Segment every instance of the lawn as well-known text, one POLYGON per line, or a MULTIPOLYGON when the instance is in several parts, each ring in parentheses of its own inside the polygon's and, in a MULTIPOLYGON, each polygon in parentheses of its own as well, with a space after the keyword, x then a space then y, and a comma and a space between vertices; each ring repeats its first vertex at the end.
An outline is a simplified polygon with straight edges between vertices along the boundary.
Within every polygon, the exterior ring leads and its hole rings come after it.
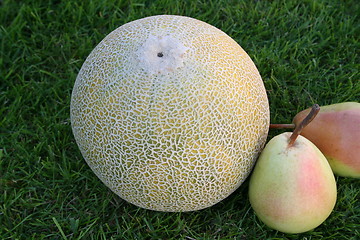
MULTIPOLYGON (((252 58, 263 78, 269 98, 272 123, 290 123, 297 112, 316 103, 323 105, 340 102, 360 100, 360 3, 356 0, 301 1, 291 0, 260 1, 202 0, 160 0, 156 1, 122 0, 75 1, 71 0, 0 0, 0 239, 360 239, 360 180, 336 177, 338 188, 338 201, 330 217, 318 228, 302 234, 285 234, 270 229, 258 220, 248 201, 248 180, 229 197, 212 207, 200 211, 181 213, 164 213, 141 209, 122 200, 101 183, 86 164, 74 140, 71 129, 69 109, 71 92, 79 69, 89 53, 106 35, 119 26, 129 21, 152 15, 165 14, 187 15, 209 23, 221 29, 238 42, 252 58)), ((270 130, 270 138, 285 130, 270 130)))

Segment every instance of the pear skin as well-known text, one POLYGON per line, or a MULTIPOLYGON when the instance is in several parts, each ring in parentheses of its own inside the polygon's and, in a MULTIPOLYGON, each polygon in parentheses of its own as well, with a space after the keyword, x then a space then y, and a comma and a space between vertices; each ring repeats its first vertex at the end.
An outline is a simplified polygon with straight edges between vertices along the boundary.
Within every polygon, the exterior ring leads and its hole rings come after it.
MULTIPOLYGON (((348 177, 360 178, 360 103, 354 102, 345 102, 331 105, 322 106, 316 118, 302 130, 301 135, 305 137, 315 144, 326 157, 330 164, 334 173, 339 176, 348 177)), ((293 123, 296 125, 309 113, 310 109, 306 109, 298 113, 294 118, 293 123)))
POLYGON ((286 132, 276 136, 268 142, 261 154, 256 164, 249 183, 249 200, 259 219, 271 228, 286 233, 299 233, 308 231, 315 228, 325 221, 332 211, 335 205, 337 196, 337 190, 335 178, 330 166, 326 159, 316 146, 304 137, 298 136, 296 140, 292 146, 288 146, 289 140, 291 133, 286 132))

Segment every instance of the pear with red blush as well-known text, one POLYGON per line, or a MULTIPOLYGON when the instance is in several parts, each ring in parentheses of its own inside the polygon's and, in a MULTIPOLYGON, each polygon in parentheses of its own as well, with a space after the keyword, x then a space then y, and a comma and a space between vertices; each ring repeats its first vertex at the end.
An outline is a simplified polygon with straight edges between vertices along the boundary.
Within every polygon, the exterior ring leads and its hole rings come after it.
MULTIPOLYGON (((345 102, 341 103, 323 106, 315 119, 309 123, 307 127, 302 130, 301 135, 305 137, 315 144, 326 157, 334 173, 339 176, 348 177, 360 178, 360 103, 354 102, 345 102)), ((311 109, 307 109, 298 113, 294 118, 293 122, 295 125, 299 124, 304 117, 309 113, 311 109)))
POLYGON ((293 133, 286 132, 276 136, 269 141, 262 152, 255 166, 249 182, 249 199, 252 207, 260 220, 270 227, 276 230, 287 233, 301 233, 314 229, 326 220, 331 213, 335 205, 337 196, 337 190, 335 178, 327 159, 313 143, 299 134, 304 127, 312 120, 319 110, 319 105, 314 105, 310 114, 305 117, 301 123, 297 125, 293 133))

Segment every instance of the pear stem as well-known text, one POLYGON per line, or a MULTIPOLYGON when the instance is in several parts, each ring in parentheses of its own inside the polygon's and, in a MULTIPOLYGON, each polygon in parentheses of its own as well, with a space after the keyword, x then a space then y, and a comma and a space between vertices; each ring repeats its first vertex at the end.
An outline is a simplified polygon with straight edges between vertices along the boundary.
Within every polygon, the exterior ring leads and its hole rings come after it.
POLYGON ((291 129, 295 128, 295 124, 270 124, 269 128, 272 129, 291 129))
POLYGON ((293 145, 297 138, 300 134, 304 127, 306 127, 316 116, 320 110, 320 108, 318 104, 314 104, 311 109, 311 110, 307 116, 297 125, 296 125, 294 130, 289 140, 288 147, 290 147, 293 145))

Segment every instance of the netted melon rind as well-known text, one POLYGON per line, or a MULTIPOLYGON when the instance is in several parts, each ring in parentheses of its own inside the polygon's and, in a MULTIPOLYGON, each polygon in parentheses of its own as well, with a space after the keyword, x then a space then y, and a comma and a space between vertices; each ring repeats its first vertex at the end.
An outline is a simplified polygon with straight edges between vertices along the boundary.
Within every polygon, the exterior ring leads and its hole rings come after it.
POLYGON ((218 29, 206 23, 187 17, 162 15, 150 17, 131 22, 120 27, 112 32, 93 50, 84 63, 76 80, 71 99, 71 119, 74 136, 84 158, 93 171, 108 187, 122 198, 140 207, 161 211, 189 211, 202 209, 217 203, 232 193, 248 176, 266 140, 269 123, 269 107, 265 89, 259 73, 254 64, 246 53, 234 40, 218 29))

